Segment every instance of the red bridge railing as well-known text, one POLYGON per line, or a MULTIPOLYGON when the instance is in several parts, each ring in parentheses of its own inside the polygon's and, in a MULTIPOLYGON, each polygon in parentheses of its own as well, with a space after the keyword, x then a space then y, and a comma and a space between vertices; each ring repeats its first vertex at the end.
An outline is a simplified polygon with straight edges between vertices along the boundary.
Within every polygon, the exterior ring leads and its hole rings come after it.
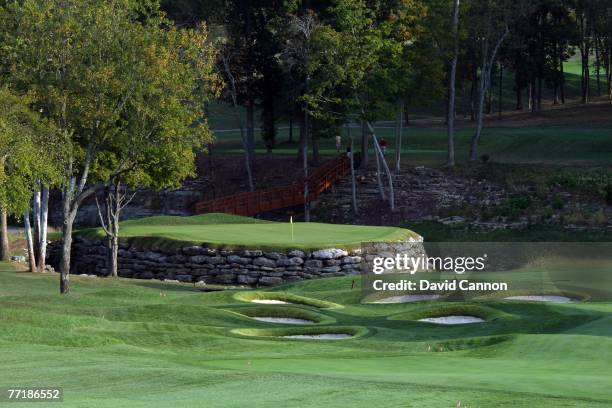
MULTIPOLYGON (((296 206, 304 204, 304 196, 303 181, 289 185, 249 192, 239 193, 214 199, 197 202, 194 206, 194 212, 198 214, 214 212, 226 213, 247 216, 269 211, 296 206)), ((327 190, 336 182, 350 172, 350 162, 346 156, 340 156, 335 159, 328 161, 315 170, 308 180, 308 202, 316 200, 320 194, 327 190)))

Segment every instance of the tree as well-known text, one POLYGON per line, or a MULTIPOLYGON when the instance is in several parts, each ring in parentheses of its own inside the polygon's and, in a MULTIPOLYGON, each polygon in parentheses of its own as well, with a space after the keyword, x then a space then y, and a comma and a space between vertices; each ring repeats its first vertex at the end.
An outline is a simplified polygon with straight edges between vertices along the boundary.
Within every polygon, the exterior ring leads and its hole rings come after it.
POLYGON ((458 56, 458 32, 460 8, 460 0, 453 0, 453 14, 452 33, 455 38, 452 59, 450 64, 449 83, 447 118, 447 133, 448 143, 447 158, 446 162, 447 166, 455 166, 455 160, 454 135, 454 130, 456 87, 456 75, 458 56))
POLYGON ((269 150, 275 145, 275 100, 280 97, 281 83, 282 79, 280 61, 276 56, 281 53, 283 46, 280 40, 285 37, 281 34, 289 25, 285 2, 281 0, 264 1, 260 0, 228 0, 225 5, 225 26, 227 33, 227 45, 230 49, 237 63, 233 69, 239 104, 246 107, 247 146, 250 162, 254 161, 255 137, 255 109, 258 104, 262 106, 263 135, 269 150))
POLYGON ((41 179, 45 185, 53 185, 60 177, 60 164, 58 152, 61 140, 53 125, 29 109, 32 102, 29 97, 17 95, 5 86, 0 86, 0 209, 3 215, 2 238, 2 257, 5 261, 8 257, 8 238, 6 224, 6 218, 8 214, 23 218, 25 226, 26 239, 30 272, 38 271, 34 249, 34 242, 30 225, 31 202, 33 193, 38 187, 41 179))
POLYGON ((108 140, 94 164, 94 176, 92 180, 104 184, 104 212, 100 207, 96 196, 100 221, 107 236, 108 258, 108 273, 115 278, 118 274, 118 249, 120 212, 133 198, 136 188, 147 187, 157 189, 179 186, 186 177, 195 175, 195 151, 200 150, 213 139, 203 116, 202 106, 213 97, 218 96, 220 82, 215 70, 216 51, 208 41, 206 28, 202 25, 195 29, 162 29, 164 19, 158 24, 146 26, 133 25, 129 28, 134 41, 143 42, 135 49, 139 63, 139 82, 126 104, 121 118, 123 123, 108 140))
POLYGON ((254 191, 254 187, 251 163, 251 156, 249 152, 249 142, 245 133, 245 127, 239 111, 239 104, 238 100, 239 96, 237 79, 235 73, 234 62, 235 54, 233 50, 224 43, 219 48, 219 70, 225 78, 226 88, 226 93, 229 97, 235 120, 238 125, 244 153, 245 167, 247 174, 247 179, 249 187, 249 191, 254 191))
POLYGON ((495 2, 489 0, 481 2, 474 3, 470 15, 472 20, 469 24, 472 28, 472 38, 478 44, 480 55, 480 73, 478 81, 478 95, 476 115, 476 128, 471 140, 469 160, 473 161, 477 159, 477 150, 482 130, 485 101, 485 97, 490 88, 491 82, 491 73, 496 61, 498 53, 502 45, 509 36, 511 25, 524 10, 521 5, 510 0, 506 0, 495 2))
POLYGON ((96 186, 86 183, 90 177, 99 178, 96 173, 108 170, 95 164, 97 157, 103 153, 116 133, 127 105, 142 80, 140 55, 148 50, 139 50, 142 42, 131 34, 133 25, 160 28, 165 23, 161 18, 155 2, 135 2, 124 0, 113 0, 102 2, 91 0, 26 0, 3 8, 4 20, 10 23, 8 43, 11 75, 19 85, 35 94, 37 108, 53 121, 61 132, 70 137, 64 152, 66 159, 65 178, 62 184, 62 204, 63 212, 60 292, 69 293, 70 254, 74 221, 81 202, 95 192, 96 186))

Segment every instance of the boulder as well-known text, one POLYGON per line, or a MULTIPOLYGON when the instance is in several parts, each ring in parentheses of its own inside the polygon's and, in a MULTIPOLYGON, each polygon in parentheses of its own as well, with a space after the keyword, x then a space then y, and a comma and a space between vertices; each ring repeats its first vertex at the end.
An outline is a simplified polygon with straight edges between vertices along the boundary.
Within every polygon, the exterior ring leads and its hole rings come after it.
POLYGON ((253 260, 253 265, 260 266, 260 267, 275 268, 277 263, 273 260, 269 259, 265 257, 258 257, 253 260))
POLYGON ((340 249, 331 248, 327 249, 323 249, 313 252, 312 256, 316 259, 326 260, 327 259, 335 259, 344 257, 348 255, 347 251, 340 249))
POLYGON ((203 255, 194 255, 196 256, 191 256, 190 261, 191 263, 198 264, 207 264, 210 257, 203 255))
POLYGON ((283 283, 282 278, 278 277, 265 276, 260 278, 258 282, 260 285, 267 286, 271 286, 278 285, 282 283, 283 283))
POLYGON ((227 260, 229 263, 242 264, 248 264, 251 262, 251 258, 243 257, 242 257, 238 255, 229 255, 227 256, 227 260))
POLYGON ((290 257, 294 257, 305 258, 306 256, 306 255, 303 251, 299 250, 291 250, 287 252, 287 255, 290 257))
POLYGON ((310 260, 306 260, 304 264, 305 267, 314 268, 319 268, 323 267, 323 263, 321 260, 311 259, 310 260))
POLYGON ((276 262, 278 266, 288 267, 301 265, 305 262, 302 258, 298 257, 293 257, 289 258, 281 259, 276 262))
POLYGON ((193 246, 189 247, 186 247, 182 248, 182 252, 183 254, 188 256, 199 255, 203 253, 203 248, 199 246, 193 246))
POLYGON ((241 256, 250 257, 261 257, 263 254, 264 253, 260 250, 242 250, 240 254, 241 256))
POLYGON ((342 259, 342 264, 356 264, 361 262, 362 260, 363 259, 359 256, 347 256, 342 259))
POLYGON ((264 256, 267 258, 275 260, 278 260, 283 258, 287 256, 278 252, 264 252, 264 256))

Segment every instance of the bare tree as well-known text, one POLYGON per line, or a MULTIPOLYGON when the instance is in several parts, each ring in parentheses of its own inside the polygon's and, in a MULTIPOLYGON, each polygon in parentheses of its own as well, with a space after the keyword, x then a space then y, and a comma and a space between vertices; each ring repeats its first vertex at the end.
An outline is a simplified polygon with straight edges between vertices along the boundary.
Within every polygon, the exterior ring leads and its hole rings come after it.
MULTIPOLYGON (((302 72, 304 77, 303 90, 303 94, 307 93, 309 89, 310 76, 308 72, 309 55, 312 37, 316 27, 316 21, 313 13, 308 12, 301 16, 294 16, 291 23, 291 29, 294 38, 288 44, 284 51, 283 56, 289 70, 296 70, 302 72)), ((310 118, 311 114, 309 110, 308 103, 304 101, 303 106, 303 130, 300 134, 300 148, 303 167, 303 186, 304 208, 304 220, 309 223, 310 219, 309 187, 308 184, 309 175, 308 168, 308 141, 310 133, 310 118)))
POLYGON ((482 131, 484 110, 486 94, 490 88, 491 82, 491 74, 499 49, 509 35, 510 31, 508 19, 508 16, 504 16, 500 31, 496 27, 492 11, 488 11, 485 17, 484 29, 481 38, 479 38, 481 45, 481 59, 480 76, 478 80, 478 102, 476 114, 476 129, 471 141, 469 160, 474 161, 477 159, 477 151, 482 131))
MULTIPOLYGON (((393 182, 393 177, 390 170, 375 133, 374 128, 369 120, 364 120, 372 136, 374 144, 375 152, 377 160, 377 164, 382 164, 382 166, 386 175, 389 188, 389 203, 391 211, 395 211, 395 194, 393 182)), ((383 200, 385 196, 382 188, 383 184, 380 178, 380 167, 379 165, 378 177, 379 187, 383 192, 383 200)), ((365 114, 365 110, 363 107, 361 112, 365 114)))
POLYGON ((120 213, 132 200, 137 192, 129 194, 127 186, 122 188, 120 178, 113 183, 108 183, 105 189, 104 196, 104 202, 105 212, 102 211, 96 194, 94 195, 97 209, 101 225, 107 236, 107 261, 108 275, 114 277, 118 277, 118 257, 120 213))

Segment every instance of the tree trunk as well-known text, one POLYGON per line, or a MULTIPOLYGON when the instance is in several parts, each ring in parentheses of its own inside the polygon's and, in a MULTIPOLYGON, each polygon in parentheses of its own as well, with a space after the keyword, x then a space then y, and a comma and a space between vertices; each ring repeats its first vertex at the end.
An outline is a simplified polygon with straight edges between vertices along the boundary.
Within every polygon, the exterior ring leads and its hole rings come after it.
MULTIPOLYGON (((41 194, 40 190, 34 192, 33 197, 32 217, 33 225, 33 249, 34 257, 36 265, 39 265, 39 261, 38 257, 39 253, 40 238, 41 226, 40 214, 41 202, 41 194)), ((35 183, 40 186, 39 182, 35 183)))
POLYGON ((395 172, 399 174, 401 171, 401 158, 402 144, 403 134, 404 102, 401 102, 400 110, 398 115, 396 139, 395 164, 395 172))
POLYGON ((24 228, 26 240, 27 250, 28 255, 29 271, 32 272, 37 272, 36 262, 36 258, 35 254, 31 224, 30 223, 30 211, 29 209, 24 212, 24 228))
POLYGON ((304 117, 304 134, 302 138, 302 153, 303 171, 304 179, 303 184, 304 206, 304 222, 310 222, 310 214, 309 191, 309 183, 308 160, 308 146, 309 124, 309 116, 307 111, 305 108, 304 117))
POLYGON ((60 294, 68 294, 70 291, 69 279, 71 259, 72 231, 74 220, 76 214, 69 210, 64 210, 62 229, 62 254, 60 262, 60 294))
POLYGON ((49 193, 49 188, 43 184, 41 184, 41 197, 40 220, 40 233, 38 250, 39 250, 38 262, 37 264, 40 272, 43 272, 45 270, 46 262, 47 242, 48 224, 48 215, 49 193))
MULTIPOLYGON (((67 294, 70 292, 69 281, 73 225, 80 205, 83 200, 95 192, 94 188, 85 189, 90 168, 95 156, 93 146, 89 145, 87 149, 83 163, 81 173, 78 179, 78 184, 76 176, 70 176, 68 180, 64 180, 62 192, 62 251, 60 263, 60 294, 67 294)), ((68 170, 70 174, 73 170, 73 158, 71 157, 68 163, 68 170)))
POLYGON ((382 164, 387 177, 389 188, 389 197, 390 209, 393 213, 395 210, 395 199, 394 190, 393 177, 386 161, 386 159, 379 144, 378 140, 374 132, 373 126, 368 120, 367 124, 372 134, 376 156, 379 157, 382 164))
POLYGON ((600 72, 600 53, 599 48, 598 41, 595 41, 595 61, 596 77, 597 95, 601 97, 601 91, 600 72))
POLYGON ((107 200, 107 215, 108 223, 107 227, 108 231, 107 235, 108 241, 108 275, 115 278, 118 277, 118 250, 119 228, 120 213, 124 204, 120 189, 120 182, 118 181, 113 185, 113 189, 108 191, 107 200))
POLYGON ((538 112, 541 111, 542 97, 542 84, 543 82, 541 77, 539 77, 538 80, 537 100, 537 108, 538 112))
POLYGON ((515 73, 515 80, 516 100, 516 110, 522 110, 523 108, 522 95, 522 88, 521 88, 518 76, 515 73))
POLYGON ((314 132, 311 133, 312 156, 312 163, 314 167, 319 166, 320 162, 319 147, 319 135, 314 132))
POLYGON ((583 11, 578 18, 581 38, 580 39, 581 65, 582 68, 581 73, 582 103, 588 103, 590 98, 590 68, 589 64, 590 46, 590 41, 588 37, 587 24, 588 24, 586 15, 583 11))
POLYGON ((5 262, 10 261, 10 252, 8 232, 8 216, 6 210, 0 210, 0 261, 5 262))
POLYGON ((251 163, 254 159, 255 151, 255 139, 254 116, 254 103, 251 99, 247 104, 247 117, 246 121, 247 133, 247 151, 249 156, 249 160, 251 163))
POLYGON ((561 79, 560 86, 560 90, 561 104, 565 104, 565 80, 564 63, 562 59, 561 58, 560 65, 560 81, 561 79))
POLYGON ((240 127, 240 133, 244 152, 245 168, 247 172, 247 176, 249 191, 254 192, 254 185, 251 166, 251 156, 249 153, 249 149, 248 147, 249 143, 247 139, 244 134, 244 130, 241 124, 240 127))
POLYGON ((369 136, 367 130, 366 132, 366 127, 365 122, 362 122, 361 131, 362 129, 361 142, 361 151, 362 155, 361 162, 361 166, 365 168, 366 167, 368 166, 369 156, 369 136))
POLYGON ((477 119, 476 129, 471 141, 470 152, 469 157, 470 161, 475 161, 478 155, 477 150, 483 125, 483 112, 485 100, 485 95, 487 90, 490 86, 491 74, 492 67, 498 51, 505 39, 509 34, 509 30, 507 26, 506 29, 497 41, 489 57, 488 52, 488 44, 485 40, 483 44, 483 52, 481 73, 481 77, 479 83, 479 101, 476 121, 477 119))
POLYGON ((351 174, 351 199, 353 212, 355 216, 358 214, 358 210, 356 192, 356 184, 354 164, 354 142, 350 127, 350 123, 347 123, 346 127, 350 143, 349 161, 351 174))
POLYGON ((290 113, 289 120, 289 132, 288 143, 291 144, 293 143, 293 113, 290 113))
POLYGON ((503 102, 503 66, 500 61, 499 66, 499 93, 498 98, 499 96, 498 107, 498 118, 500 119, 502 118, 503 102))
POLYGON ((533 82, 530 80, 528 84, 528 110, 532 113, 534 112, 533 103, 533 82))
POLYGON ((298 161, 301 161, 303 156, 304 139, 305 135, 305 128, 304 117, 303 115, 302 120, 299 121, 299 138, 298 149, 298 153, 297 157, 298 161))
POLYGON ((454 128, 455 112, 456 86, 456 74, 458 58, 458 44, 456 39, 456 35, 458 30, 460 0, 455 0, 453 10, 453 32, 455 40, 453 56, 450 67, 449 80, 448 106, 447 111, 447 155, 446 166, 455 166, 454 128))
POLYGON ((473 62, 472 67, 472 77, 470 93, 470 121, 475 121, 475 111, 476 113, 475 101, 477 82, 478 78, 477 77, 477 64, 473 62))
POLYGON ((382 200, 386 202, 386 196, 384 186, 382 181, 381 172, 381 165, 379 156, 377 151, 375 147, 376 170, 377 183, 379 190, 380 195, 382 200))

